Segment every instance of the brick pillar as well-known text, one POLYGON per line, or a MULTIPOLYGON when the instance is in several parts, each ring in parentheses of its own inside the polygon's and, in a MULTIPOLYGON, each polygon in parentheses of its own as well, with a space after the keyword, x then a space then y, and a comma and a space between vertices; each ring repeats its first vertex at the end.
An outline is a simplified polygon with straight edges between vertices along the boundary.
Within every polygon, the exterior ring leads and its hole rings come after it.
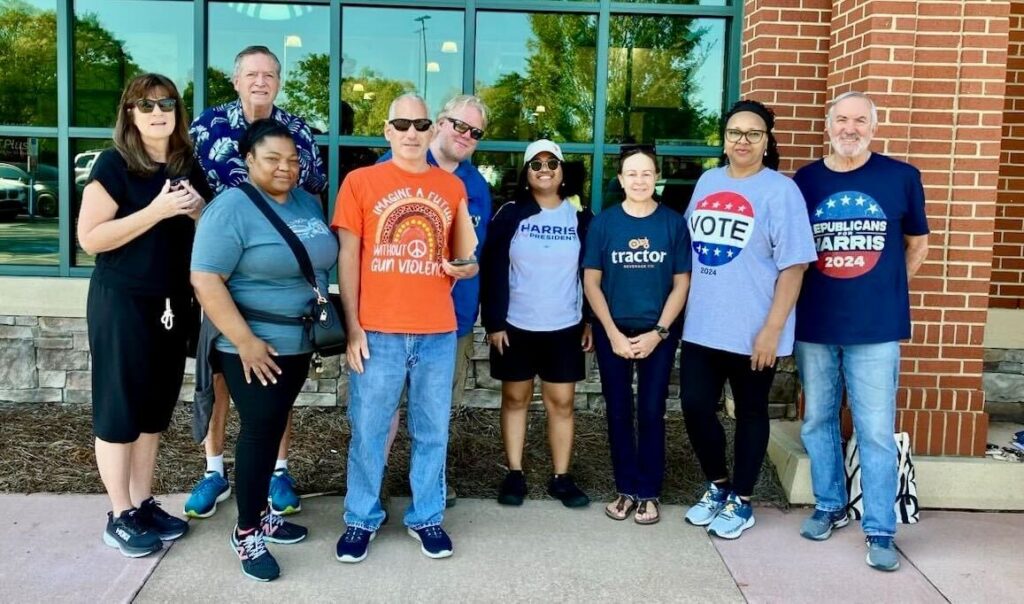
POLYGON ((1009 0, 922 0, 915 2, 887 0, 747 0, 745 7, 743 93, 775 105, 777 113, 794 119, 780 121, 780 141, 792 160, 782 168, 793 168, 821 155, 824 101, 852 88, 871 94, 879 106, 880 126, 873 149, 912 163, 922 171, 931 228, 931 254, 910 288, 914 324, 912 340, 903 347, 897 428, 912 433, 915 453, 936 455, 983 455, 988 424, 982 387, 982 343, 987 311, 1007 57, 1009 0), (821 23, 828 27, 830 39, 825 70, 817 53, 807 54, 815 76, 798 75, 802 80, 778 77, 782 67, 795 63, 804 66, 801 47, 822 41, 821 23), (817 103, 817 114, 800 121, 795 111, 804 103, 817 103), (812 39, 802 39, 804 22, 812 39), (781 105, 796 105, 791 116, 781 105))
POLYGON ((1010 0, 1009 40, 1003 120, 1002 147, 995 224, 990 307, 1024 309, 1024 0, 1010 0))

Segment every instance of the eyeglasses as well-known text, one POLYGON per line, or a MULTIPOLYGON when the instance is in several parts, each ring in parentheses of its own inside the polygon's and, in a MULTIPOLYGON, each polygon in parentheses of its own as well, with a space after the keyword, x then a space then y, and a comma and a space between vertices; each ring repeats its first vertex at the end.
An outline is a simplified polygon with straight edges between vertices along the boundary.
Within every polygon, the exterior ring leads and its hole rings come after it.
POLYGON ((130 104, 139 110, 140 112, 148 114, 153 112, 154 108, 159 107, 162 112, 166 113, 174 111, 177 103, 176 99, 168 97, 154 100, 143 98, 136 101, 130 104))
POLYGON ((533 160, 528 163, 530 169, 536 173, 546 166, 548 170, 553 171, 557 169, 561 162, 557 158, 553 158, 546 160, 533 160))
POLYGON ((656 149, 655 145, 645 144, 628 144, 620 146, 620 157, 624 158, 638 153, 642 153, 650 155, 656 155, 656 149))
POLYGON ((459 134, 464 134, 468 131, 472 139, 479 140, 483 138, 484 134, 484 130, 470 126, 472 125, 455 118, 446 117, 446 120, 450 122, 454 130, 459 134))
POLYGON ((728 142, 733 143, 739 142, 741 138, 745 138, 748 143, 753 144, 757 144, 764 138, 767 133, 765 130, 752 130, 744 131, 737 129, 727 129, 725 132, 725 137, 728 142))
POLYGON ((425 118, 414 119, 396 118, 388 122, 392 127, 401 132, 407 132, 411 126, 418 132, 425 132, 432 126, 432 120, 425 118))

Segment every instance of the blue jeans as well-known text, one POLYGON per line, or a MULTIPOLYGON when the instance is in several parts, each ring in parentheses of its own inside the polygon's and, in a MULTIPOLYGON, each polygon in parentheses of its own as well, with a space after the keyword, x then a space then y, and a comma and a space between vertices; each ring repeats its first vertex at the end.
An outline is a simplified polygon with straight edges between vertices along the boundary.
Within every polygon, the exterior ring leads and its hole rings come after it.
POLYGON ((408 383, 407 422, 412 444, 409 480, 413 497, 404 517, 404 524, 414 529, 441 524, 445 507, 445 472, 456 345, 455 332, 439 334, 393 334, 367 331, 369 358, 363 361, 364 373, 350 372, 348 411, 352 434, 349 450, 347 485, 344 520, 347 525, 373 531, 378 529, 385 516, 379 498, 386 457, 386 443, 391 421, 397 411, 402 388, 408 383))
POLYGON ((609 440, 616 491, 642 500, 660 498, 665 470, 665 414, 669 380, 679 340, 679 330, 675 326, 666 340, 657 345, 649 357, 637 360, 625 359, 614 354, 607 334, 599 322, 592 325, 595 348, 606 406, 609 440), (633 386, 634 369, 637 376, 637 393, 634 403, 633 386), (634 428, 634 404, 636 417, 636 428, 634 428))
POLYGON ((830 345, 796 342, 796 357, 805 397, 805 411, 801 435, 811 463, 812 486, 818 509, 831 512, 845 509, 848 501, 839 424, 839 414, 844 384, 846 389, 859 447, 864 511, 861 527, 867 536, 894 536, 896 531, 895 501, 898 489, 898 452, 894 441, 895 400, 899 374, 899 341, 874 344, 854 345, 830 345))

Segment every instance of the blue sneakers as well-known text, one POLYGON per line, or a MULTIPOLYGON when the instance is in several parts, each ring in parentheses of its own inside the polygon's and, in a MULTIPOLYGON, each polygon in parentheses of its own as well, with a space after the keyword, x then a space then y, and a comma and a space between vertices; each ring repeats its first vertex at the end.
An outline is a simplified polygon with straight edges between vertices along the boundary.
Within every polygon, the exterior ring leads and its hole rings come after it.
POLYGON ((722 509, 725 504, 728 494, 726 490, 720 488, 712 482, 707 482, 706 489, 699 502, 690 508, 685 515, 686 522, 696 526, 706 526, 710 524, 722 509))
POLYGON ((430 558, 437 559, 449 557, 453 554, 453 545, 451 539, 440 525, 431 525, 416 529, 408 528, 408 534, 421 543, 421 550, 423 554, 430 558))
POLYGON ((348 526, 345 533, 340 537, 336 545, 336 559, 341 562, 348 563, 358 563, 365 559, 368 553, 369 543, 376 537, 376 531, 371 531, 352 526, 348 526))
POLYGON ((800 532, 801 536, 811 540, 822 541, 829 538, 833 530, 847 526, 849 522, 849 517, 845 510, 833 512, 824 511, 816 508, 811 516, 803 522, 800 532))
POLYGON ((276 560, 267 549, 262 531, 253 530, 242 536, 238 534, 237 525, 232 531, 230 542, 239 558, 243 574, 255 580, 266 582, 277 578, 280 574, 280 568, 276 560))
POLYGON ((200 481, 193 488, 190 496, 184 505, 184 515, 193 518, 208 518, 216 512, 217 504, 226 500, 231 494, 230 484, 226 478, 216 471, 208 471, 200 481))
POLYGON ((278 469, 272 474, 270 485, 268 499, 272 513, 279 515, 288 515, 297 513, 301 511, 301 501, 294 489, 295 481, 286 469, 278 469))
POLYGON ((867 536, 866 541, 868 549, 866 560, 867 564, 873 568, 884 571, 896 571, 900 566, 900 561, 892 537, 882 536, 867 536))
POLYGON ((726 539, 736 539, 747 529, 755 525, 752 507, 749 502, 745 502, 734 493, 729 496, 721 510, 709 525, 707 530, 709 534, 726 539))

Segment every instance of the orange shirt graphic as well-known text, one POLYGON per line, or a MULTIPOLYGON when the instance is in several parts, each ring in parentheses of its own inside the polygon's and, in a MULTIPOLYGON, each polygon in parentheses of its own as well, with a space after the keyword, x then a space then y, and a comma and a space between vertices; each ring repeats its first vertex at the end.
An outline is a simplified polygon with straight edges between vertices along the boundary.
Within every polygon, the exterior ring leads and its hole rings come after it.
POLYGON ((442 269, 441 260, 453 258, 450 235, 456 214, 466 203, 465 188, 458 178, 435 166, 423 173, 412 173, 401 170, 391 161, 353 171, 345 178, 338 195, 332 227, 347 230, 361 238, 359 301, 359 321, 364 330, 392 333, 442 333, 456 330, 456 321, 451 293, 452 280, 442 269))

